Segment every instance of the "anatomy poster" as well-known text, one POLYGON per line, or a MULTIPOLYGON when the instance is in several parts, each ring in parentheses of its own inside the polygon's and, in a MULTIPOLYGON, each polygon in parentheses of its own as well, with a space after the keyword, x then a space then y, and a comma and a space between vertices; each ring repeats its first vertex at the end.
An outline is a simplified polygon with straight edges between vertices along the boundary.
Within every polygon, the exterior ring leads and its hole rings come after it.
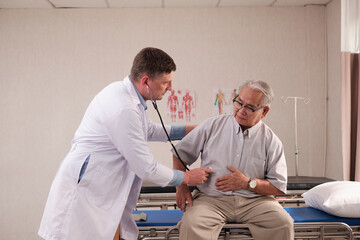
POLYGON ((167 108, 166 114, 167 118, 167 122, 172 123, 187 123, 194 122, 195 118, 195 95, 193 91, 189 90, 173 90, 167 92, 164 97, 165 102, 166 100, 167 108))
POLYGON ((229 114, 233 112, 233 103, 232 101, 234 97, 235 97, 237 93, 237 89, 217 89, 213 91, 213 114, 214 116, 224 114, 229 114))

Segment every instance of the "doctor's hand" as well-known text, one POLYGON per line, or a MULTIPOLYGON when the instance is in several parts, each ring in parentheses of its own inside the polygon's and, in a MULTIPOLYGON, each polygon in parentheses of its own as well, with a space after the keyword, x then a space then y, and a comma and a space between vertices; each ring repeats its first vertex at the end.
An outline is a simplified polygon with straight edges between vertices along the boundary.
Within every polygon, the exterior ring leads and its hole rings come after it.
POLYGON ((192 203, 193 199, 191 194, 190 189, 186 184, 181 184, 180 186, 176 187, 176 203, 179 208, 184 212, 185 212, 186 208, 186 202, 188 202, 189 207, 192 207, 192 203))
POLYGON ((246 176, 239 170, 230 166, 227 167, 232 173, 216 179, 216 184, 215 182, 216 189, 224 192, 227 191, 231 191, 243 189, 247 189, 248 187, 248 182, 250 178, 246 176))
POLYGON ((184 179, 183 184, 196 185, 200 185, 204 183, 208 178, 210 173, 212 173, 212 169, 208 168, 198 168, 185 172, 184 173, 184 179))

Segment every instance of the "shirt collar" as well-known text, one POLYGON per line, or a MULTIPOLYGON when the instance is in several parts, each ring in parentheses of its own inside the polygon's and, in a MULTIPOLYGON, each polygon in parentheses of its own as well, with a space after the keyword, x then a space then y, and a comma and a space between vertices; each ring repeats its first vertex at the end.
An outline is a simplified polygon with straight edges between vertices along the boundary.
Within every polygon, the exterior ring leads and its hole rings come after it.
MULTIPOLYGON (((254 134, 255 134, 260 127, 262 123, 261 119, 258 123, 250 128, 249 128, 243 132, 243 134, 248 136, 249 138, 254 134)), ((235 127, 235 133, 238 134, 241 132, 242 132, 241 126, 236 122, 235 117, 233 119, 234 129, 235 127)))
POLYGON ((147 110, 147 106, 146 102, 137 89, 133 82, 130 80, 133 85, 136 92, 139 98, 140 102, 143 106, 145 110, 147 110))
POLYGON ((246 132, 247 131, 248 136, 250 139, 252 135, 253 135, 257 132, 260 127, 262 123, 261 119, 258 123, 250 128, 249 128, 243 132, 246 132))

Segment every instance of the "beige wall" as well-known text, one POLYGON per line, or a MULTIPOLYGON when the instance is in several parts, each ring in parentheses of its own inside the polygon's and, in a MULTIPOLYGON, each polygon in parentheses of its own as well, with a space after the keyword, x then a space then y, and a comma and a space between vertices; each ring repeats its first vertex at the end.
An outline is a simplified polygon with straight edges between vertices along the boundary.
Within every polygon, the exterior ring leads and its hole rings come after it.
MULTIPOLYGON (((325 151, 326 61, 326 25, 332 22, 325 7, 317 6, 282 8, 159 9, 33 10, 0 10, 0 123, 1 127, 0 144, 0 239, 37 239, 36 234, 51 182, 62 159, 69 149, 72 137, 88 104, 94 95, 110 82, 120 80, 128 74, 134 56, 142 47, 153 46, 161 48, 168 52, 176 61, 178 69, 175 74, 174 88, 192 88, 196 94, 196 124, 212 115, 213 89, 237 87, 243 80, 254 79, 266 80, 273 86, 276 96, 270 112, 265 120, 284 142, 290 175, 294 175, 294 108, 292 100, 285 104, 280 101, 280 96, 298 96, 311 98, 311 103, 307 105, 299 103, 298 112, 299 147, 301 152, 299 159, 299 175, 323 176, 325 151)), ((150 144, 156 159, 171 167, 169 144, 150 144)), ((326 169, 327 177, 341 178, 336 170, 338 164, 330 163, 326 169)), ((328 144, 334 152, 340 152, 340 146, 329 139, 328 144)), ((332 118, 328 130, 340 125, 339 118, 332 118)), ((335 90, 329 99, 337 103, 339 95, 335 90)), ((157 123, 158 119, 150 106, 150 117, 157 123)), ((165 113, 165 104, 159 103, 161 111, 165 113)), ((340 161, 335 156, 330 161, 340 161)), ((337 34, 336 26, 332 33, 337 34)))

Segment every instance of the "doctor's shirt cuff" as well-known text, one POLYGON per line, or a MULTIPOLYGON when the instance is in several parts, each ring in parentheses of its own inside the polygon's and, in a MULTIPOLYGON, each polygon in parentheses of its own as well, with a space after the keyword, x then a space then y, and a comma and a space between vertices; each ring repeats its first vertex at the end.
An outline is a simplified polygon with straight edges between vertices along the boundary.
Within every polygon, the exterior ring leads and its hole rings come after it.
POLYGON ((170 139, 173 140, 181 140, 185 135, 185 125, 179 126, 172 125, 171 127, 170 134, 170 139))
POLYGON ((174 176, 172 180, 170 181, 169 185, 177 186, 181 185, 184 180, 184 173, 183 171, 175 170, 174 168, 173 173, 174 171, 174 176))

